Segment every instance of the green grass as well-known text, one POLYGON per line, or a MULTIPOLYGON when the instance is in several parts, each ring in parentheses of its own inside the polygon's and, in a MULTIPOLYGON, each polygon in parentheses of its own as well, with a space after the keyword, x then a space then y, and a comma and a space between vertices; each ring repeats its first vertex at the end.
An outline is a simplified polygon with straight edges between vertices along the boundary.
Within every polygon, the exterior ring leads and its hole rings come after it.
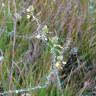
MULTIPOLYGON (((68 50, 68 51, 65 52, 64 56, 64 60, 68 59, 71 48, 76 47, 79 49, 79 55, 83 60, 89 62, 87 63, 94 64, 95 66, 96 60, 96 24, 95 19, 96 21, 96 15, 95 8, 96 4, 95 0, 93 0, 94 4, 94 8, 90 12, 89 8, 90 4, 88 4, 89 0, 81 0, 79 3, 75 0, 68 0, 70 1, 64 0, 38 0, 34 1, 30 0, 23 1, 25 0, 15 0, 16 4, 17 12, 20 12, 22 18, 17 20, 16 31, 16 37, 14 49, 14 60, 15 62, 19 62, 20 60, 24 59, 24 61, 14 65, 12 72, 12 76, 11 81, 9 80, 11 68, 12 68, 12 60, 13 52, 12 54, 13 46, 13 42, 14 36, 13 32, 14 26, 14 20, 13 22, 14 16, 14 0, 9 5, 8 1, 4 1, 5 6, 3 11, 2 8, 2 3, 0 0, 0 30, 2 26, 5 29, 0 36, 0 50, 1 48, 4 54, 4 60, 2 65, 2 69, 0 72, 0 82, 2 85, 5 91, 12 90, 20 89, 27 88, 25 89, 38 85, 41 81, 46 82, 42 79, 45 78, 50 73, 51 61, 51 57, 50 50, 53 46, 51 41, 54 36, 58 36, 59 37, 59 41, 58 45, 59 45, 63 46, 66 40, 67 35, 69 30, 71 33, 70 38, 72 38, 71 44, 68 50), (35 10, 34 11, 34 16, 35 16, 39 19, 39 23, 42 24, 47 25, 48 29, 47 30, 48 32, 46 33, 48 37, 49 39, 50 37, 49 47, 41 41, 34 38, 33 39, 23 38, 24 36, 27 37, 34 36, 34 34, 36 34, 37 25, 35 19, 34 21, 32 17, 29 19, 27 19, 27 14, 26 9, 31 5, 33 5, 35 10), (32 48, 36 47, 36 51, 38 51, 38 53, 34 54, 38 56, 32 61, 31 62, 32 57, 30 56, 32 55, 29 51, 29 54, 24 54, 28 51, 31 50, 35 51, 32 48), (10 11, 12 16, 9 15, 8 6, 10 6, 10 11), (25 7, 25 13, 21 12, 25 7), (29 62, 26 61, 30 58, 29 62), (31 47, 33 43, 34 47, 31 47), (37 55, 41 52, 39 56, 37 55), (72 2, 71 4, 69 3, 72 2)), ((75 96, 78 92, 80 89, 78 84, 76 85, 75 81, 73 80, 67 87, 63 89, 62 93, 57 84, 56 87, 54 84, 50 86, 47 88, 41 89, 34 91, 28 92, 33 95, 29 95, 31 96, 61 96, 61 94, 63 94, 62 96, 75 96), (74 87, 75 84, 77 87, 74 87)), ((59 54, 57 51, 61 51, 60 48, 55 48, 56 50, 58 56, 59 54)), ((81 78, 79 82, 82 82, 83 78, 82 79, 82 75, 81 78)), ((11 96, 18 96, 18 94, 14 94, 11 96)), ((88 74, 85 71, 84 75, 88 74)), ((56 41, 55 39, 54 42, 56 41)))

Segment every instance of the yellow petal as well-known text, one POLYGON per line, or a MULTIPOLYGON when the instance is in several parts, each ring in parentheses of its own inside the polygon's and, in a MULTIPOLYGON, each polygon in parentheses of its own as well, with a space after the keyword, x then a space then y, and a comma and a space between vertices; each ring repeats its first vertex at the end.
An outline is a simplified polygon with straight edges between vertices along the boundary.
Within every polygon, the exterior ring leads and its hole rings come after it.
POLYGON ((29 7, 28 9, 26 9, 27 12, 31 12, 30 11, 29 7))
POLYGON ((64 61, 61 63, 65 65, 67 63, 64 61))
POLYGON ((27 15, 27 19, 30 19, 31 16, 29 15, 27 15))
POLYGON ((55 68, 62 69, 61 65, 58 61, 55 66, 57 67, 55 68))

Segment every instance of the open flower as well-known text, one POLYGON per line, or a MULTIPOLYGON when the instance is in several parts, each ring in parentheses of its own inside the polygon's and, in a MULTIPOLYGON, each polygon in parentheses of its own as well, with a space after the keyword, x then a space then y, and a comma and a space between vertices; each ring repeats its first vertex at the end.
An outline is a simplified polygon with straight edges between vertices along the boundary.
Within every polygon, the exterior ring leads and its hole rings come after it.
POLYGON ((57 62, 55 65, 58 70, 62 69, 62 67, 60 63, 61 62, 57 62))
POLYGON ((27 19, 30 19, 31 16, 29 15, 27 15, 27 19))

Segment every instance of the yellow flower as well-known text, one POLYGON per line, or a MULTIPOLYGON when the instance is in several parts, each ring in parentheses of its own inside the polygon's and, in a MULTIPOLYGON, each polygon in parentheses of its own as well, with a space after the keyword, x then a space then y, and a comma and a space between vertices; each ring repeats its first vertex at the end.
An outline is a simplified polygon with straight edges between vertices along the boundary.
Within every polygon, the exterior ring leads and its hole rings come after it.
POLYGON ((64 61, 61 63, 65 65, 67 63, 64 61))
POLYGON ((26 9, 27 12, 31 12, 30 11, 29 7, 28 9, 26 9))
POLYGON ((58 61, 55 65, 57 69, 62 69, 61 65, 58 61))
POLYGON ((29 15, 27 15, 27 19, 30 19, 31 16, 29 15))
POLYGON ((28 12, 34 12, 34 6, 32 5, 30 6, 25 10, 28 12))

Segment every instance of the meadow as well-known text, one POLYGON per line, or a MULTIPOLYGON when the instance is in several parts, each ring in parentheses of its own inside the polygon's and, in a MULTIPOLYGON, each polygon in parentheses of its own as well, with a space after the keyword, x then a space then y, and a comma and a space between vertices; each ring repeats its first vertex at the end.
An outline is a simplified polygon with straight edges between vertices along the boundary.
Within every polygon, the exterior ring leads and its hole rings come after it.
POLYGON ((0 0, 0 96, 96 96, 96 0, 0 0))

